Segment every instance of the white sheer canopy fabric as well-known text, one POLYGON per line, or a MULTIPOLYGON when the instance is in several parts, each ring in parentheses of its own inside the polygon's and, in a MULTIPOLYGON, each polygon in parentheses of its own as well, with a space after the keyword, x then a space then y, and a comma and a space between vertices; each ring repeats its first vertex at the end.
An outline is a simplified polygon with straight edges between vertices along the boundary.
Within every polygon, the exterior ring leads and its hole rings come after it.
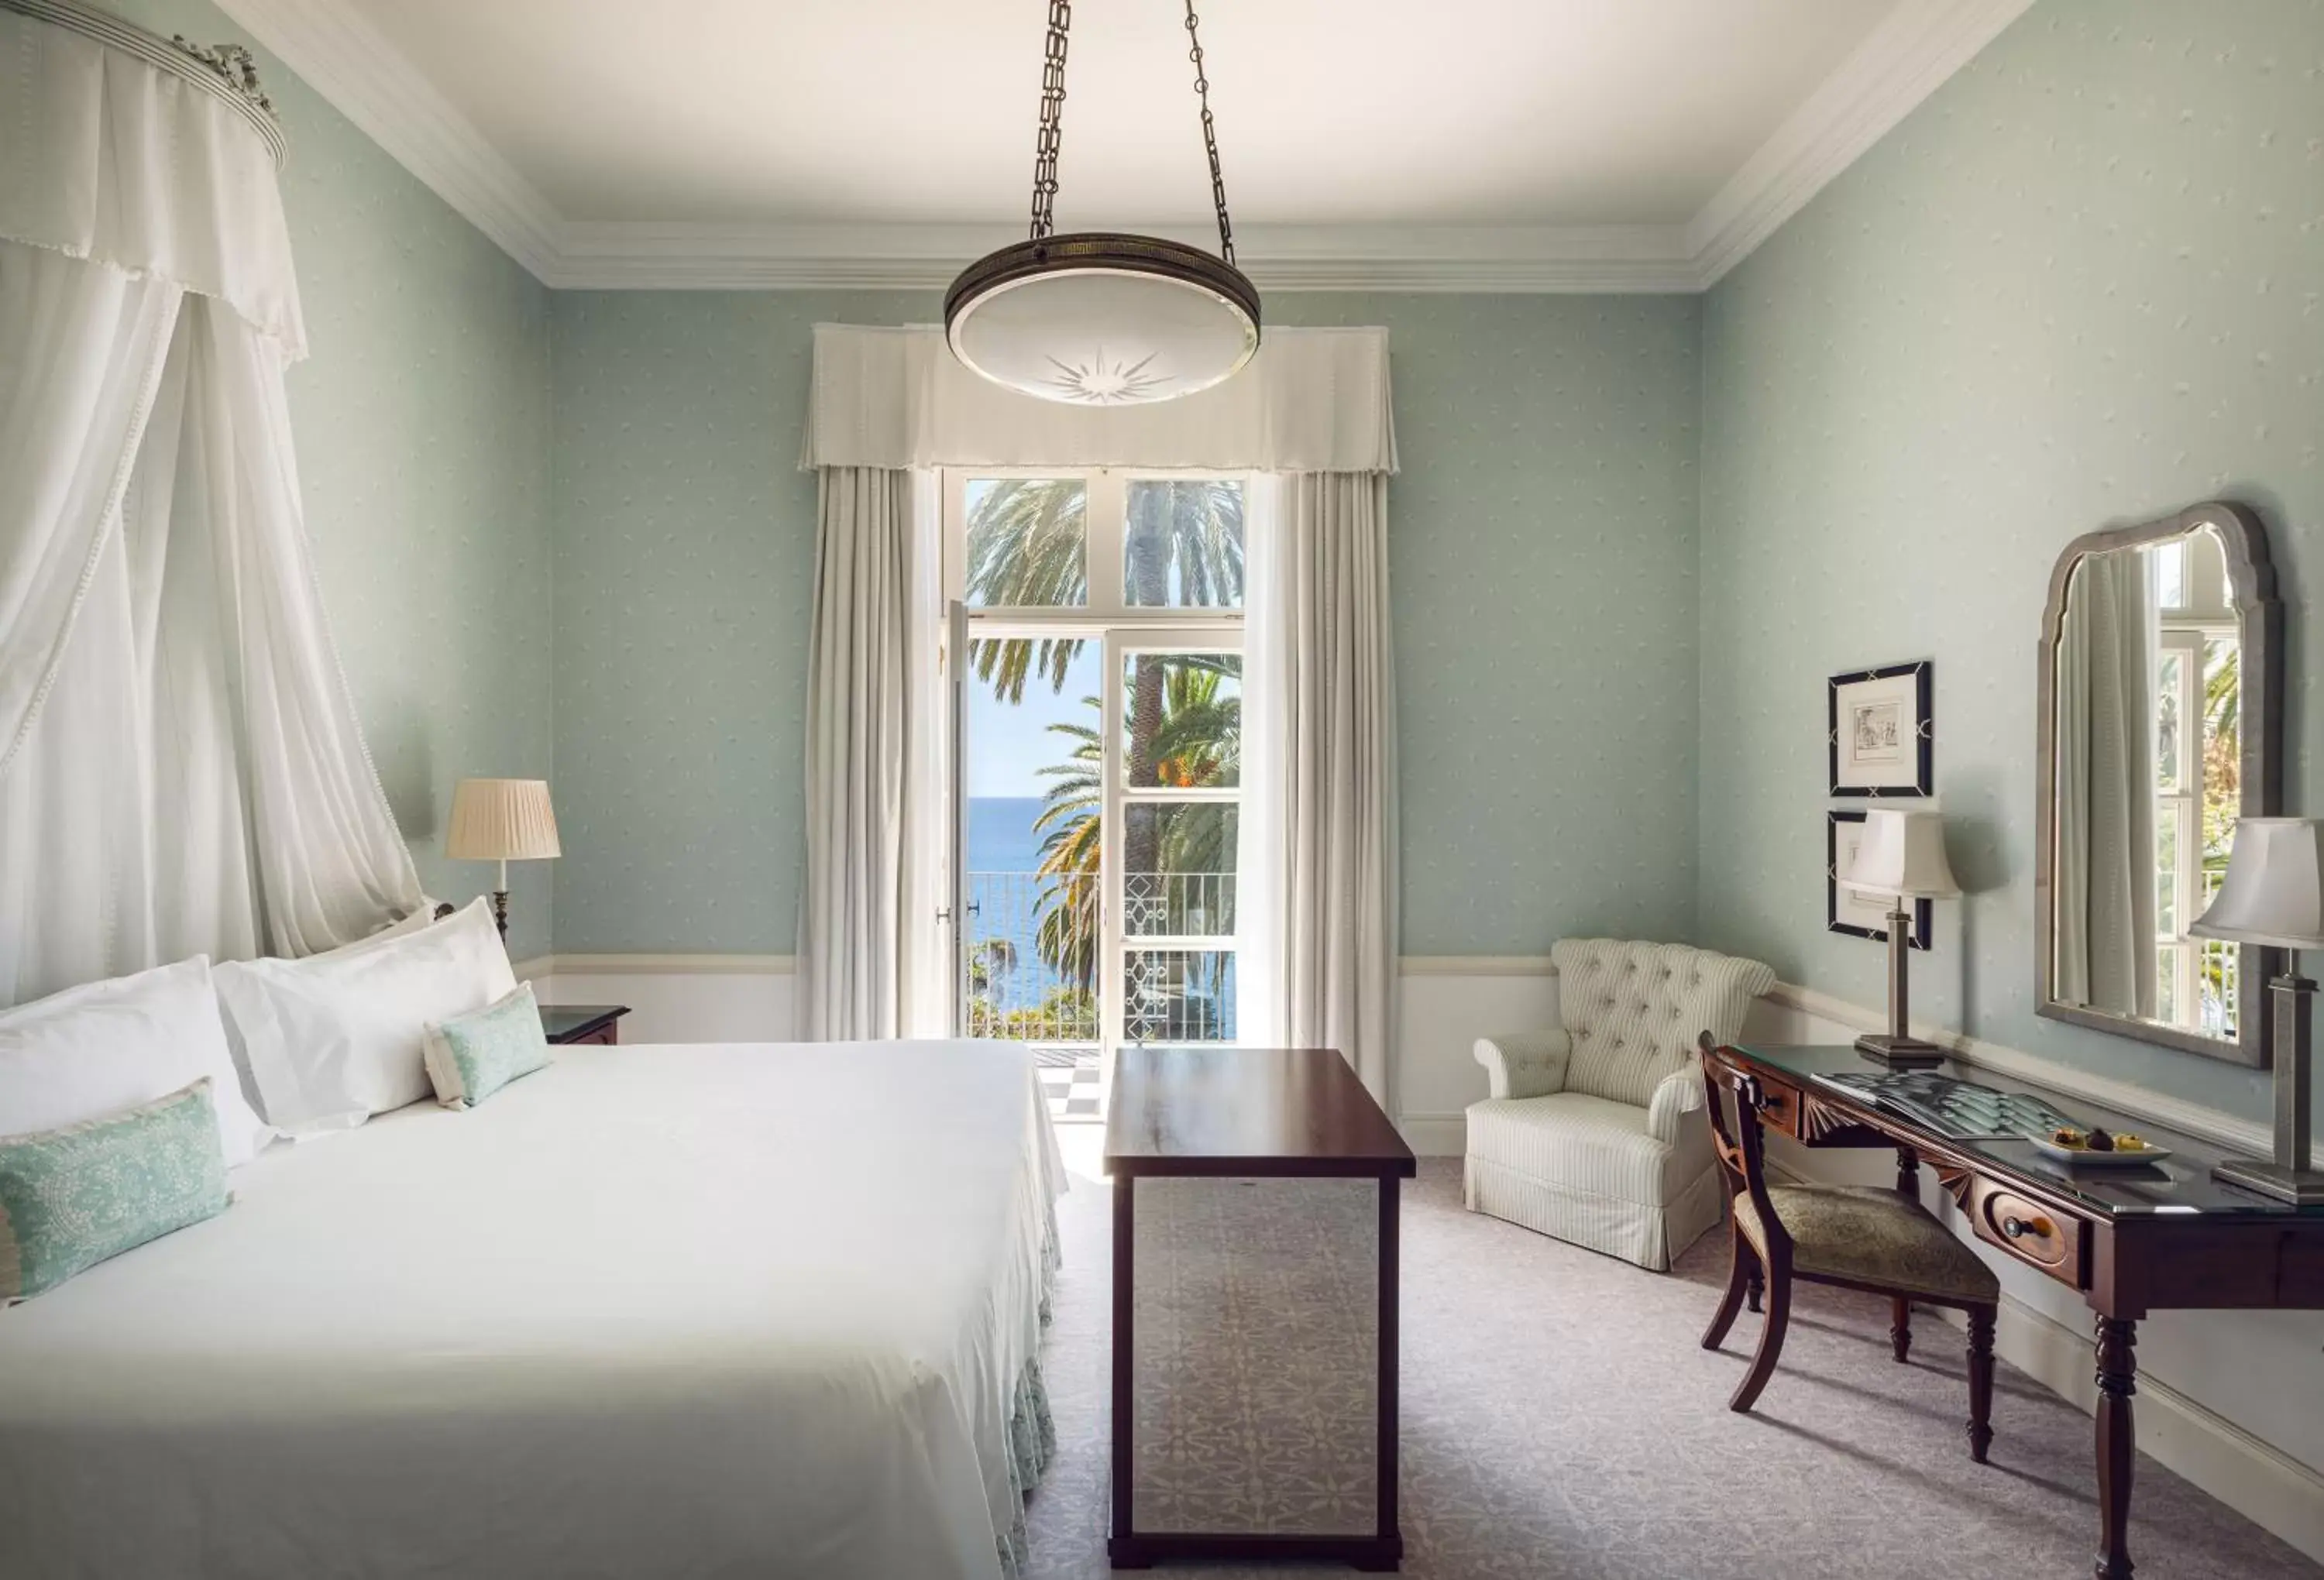
POLYGON ((2075 569, 2056 658, 2058 830, 2054 930, 2056 997, 2063 1003, 2150 1018, 2157 1014, 2154 713, 2157 633, 2144 555, 2132 552, 2086 556, 2075 569))
POLYGON ((1321 473, 1268 480, 1248 555, 1244 813, 1238 858, 1245 898, 1238 1009, 1247 1042, 1338 1048, 1382 1106, 1392 1107, 1398 896, 1396 721, 1390 631, 1385 475, 1321 473))
POLYGON ((936 660, 940 640, 939 547, 935 495, 926 478, 904 470, 831 466, 819 473, 819 541, 811 644, 806 764, 807 850, 798 947, 799 1035, 808 1042, 944 1034, 946 973, 937 950, 938 863, 928 857, 942 841, 941 742, 936 660))
POLYGON ((1241 373, 1208 391, 1166 402, 1114 408, 1074 407, 1022 395, 972 373, 952 358, 940 329, 820 325, 816 329, 813 383, 801 465, 927 469, 945 466, 1132 466, 1271 473, 1394 473, 1397 462, 1390 404, 1387 331, 1379 327, 1268 328, 1259 354, 1241 373))
POLYGON ((34 75, 23 96, 36 134, 10 141, 0 181, 0 1005, 184 956, 311 952, 363 936, 422 903, 418 878, 368 758, 310 572, 281 372, 303 344, 268 145, 235 111, 167 72, 54 26, 0 10, 0 58, 34 75))

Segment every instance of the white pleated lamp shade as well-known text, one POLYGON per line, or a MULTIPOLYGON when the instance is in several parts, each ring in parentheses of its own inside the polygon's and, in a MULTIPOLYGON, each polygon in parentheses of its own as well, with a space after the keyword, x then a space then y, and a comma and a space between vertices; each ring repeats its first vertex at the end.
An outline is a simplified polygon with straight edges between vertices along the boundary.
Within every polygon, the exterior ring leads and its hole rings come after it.
POLYGON ((476 860, 540 859, 559 857, 561 850, 547 784, 544 780, 474 778, 460 781, 456 789, 446 842, 446 855, 454 859, 476 860))
POLYGON ((2244 818, 2238 822, 2221 890, 2202 916, 2187 929, 2191 936, 2299 950, 2324 949, 2324 840, 2319 840, 2319 820, 2293 818, 2244 818))
POLYGON ((1871 809, 1866 814, 1864 832, 1851 872, 1839 879, 1844 886, 1877 895, 1932 898, 1954 897, 1960 893, 1944 853, 1941 817, 1934 812, 1871 809))

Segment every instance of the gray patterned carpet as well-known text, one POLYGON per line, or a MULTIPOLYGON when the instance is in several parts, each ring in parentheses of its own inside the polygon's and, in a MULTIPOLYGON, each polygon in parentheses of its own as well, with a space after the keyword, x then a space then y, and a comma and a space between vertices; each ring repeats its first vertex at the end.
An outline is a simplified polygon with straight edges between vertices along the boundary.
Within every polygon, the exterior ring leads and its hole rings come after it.
MULTIPOLYGON (((1966 1394, 1957 1332, 1923 1317, 1911 1365, 1890 1361, 1883 1302, 1803 1286, 1781 1369, 1752 1417, 1723 1409, 1757 1327, 1746 1313, 1721 1355, 1696 1347, 1726 1268, 1723 1238, 1705 1238, 1674 1275, 1656 1276, 1461 1210, 1458 1162, 1429 1160, 1404 1207, 1404 1574, 1426 1580, 1873 1577, 2086 1576, 2095 1533, 2089 1419, 2005 1366, 1997 1391, 1993 1464, 1974 1466, 1961 1438, 1966 1394)), ((1066 1255, 1046 1364, 1062 1453, 1030 1503, 1031 1580, 1107 1575, 1103 1554, 1107 1446, 1108 1203, 1104 1186, 1078 1176, 1061 1209, 1066 1255)), ((2319 1566, 2142 1457, 2132 1539, 2142 1580, 2241 1580, 2324 1575, 2319 1566)), ((1182 1566, 1212 1580, 1309 1571, 1182 1566)))

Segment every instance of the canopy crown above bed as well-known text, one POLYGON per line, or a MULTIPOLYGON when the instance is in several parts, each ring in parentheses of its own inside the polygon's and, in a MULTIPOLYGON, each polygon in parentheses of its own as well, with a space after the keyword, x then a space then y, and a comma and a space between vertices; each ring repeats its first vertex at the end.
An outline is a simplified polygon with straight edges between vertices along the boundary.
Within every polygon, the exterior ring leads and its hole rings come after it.
POLYGON ((362 937, 420 905, 419 878, 372 764, 329 634, 309 556, 282 371, 308 350, 276 168, 282 138, 238 49, 180 47, 74 0, 0 0, 0 72, 7 79, 8 133, 0 139, 0 1006, 185 957, 309 953, 362 937))

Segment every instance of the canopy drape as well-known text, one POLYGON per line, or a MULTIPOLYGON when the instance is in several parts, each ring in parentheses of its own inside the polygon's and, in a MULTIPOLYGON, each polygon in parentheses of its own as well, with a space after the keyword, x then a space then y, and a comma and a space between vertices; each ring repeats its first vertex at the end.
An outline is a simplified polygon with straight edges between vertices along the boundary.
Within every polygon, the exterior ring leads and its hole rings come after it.
POLYGON ((11 79, 11 120, 29 134, 0 141, 0 1005, 189 955, 305 954, 362 937, 422 904, 417 875, 372 767, 327 631, 307 544, 281 372, 305 348, 269 141, 216 88, 59 24, 0 8, 0 66, 11 79))
POLYGON ((1049 467, 1109 465, 1281 473, 1394 473, 1397 460, 1390 404, 1387 331, 1380 327, 1268 328, 1259 353, 1242 372, 1207 391, 1155 404, 1103 408, 1071 406, 1028 397, 987 381, 958 364, 936 327, 891 328, 826 324, 816 327, 813 381, 801 468, 841 466, 919 470, 958 465, 1049 467))

